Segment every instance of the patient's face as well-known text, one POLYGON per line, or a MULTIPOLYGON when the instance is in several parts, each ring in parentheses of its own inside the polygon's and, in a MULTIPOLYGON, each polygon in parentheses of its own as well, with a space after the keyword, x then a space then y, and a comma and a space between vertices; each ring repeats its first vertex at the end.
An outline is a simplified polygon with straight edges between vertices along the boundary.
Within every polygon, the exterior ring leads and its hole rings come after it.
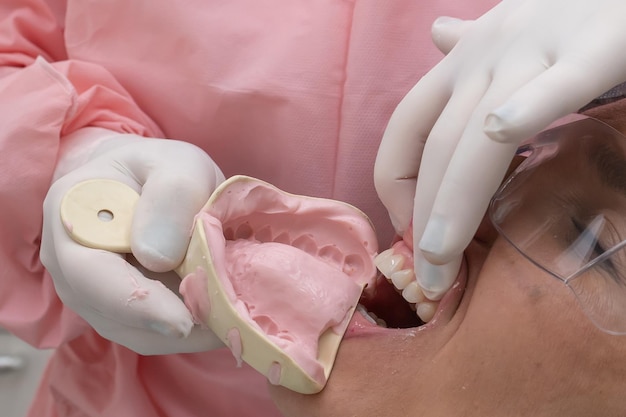
MULTIPOLYGON (((328 384, 320 394, 308 396, 293 393, 281 388, 273 388, 272 393, 280 409, 289 417, 300 417, 463 416, 625 416, 626 410, 626 336, 613 336, 598 330, 584 314, 572 293, 565 285, 526 259, 495 231, 489 221, 485 221, 467 251, 458 284, 446 297, 433 322, 419 328, 387 329, 360 324, 357 316, 342 344, 328 384)), ((547 186, 559 189, 572 178, 559 176, 564 161, 545 167, 535 187, 539 192, 547 186)), ((615 230, 623 241, 626 237, 626 207, 621 199, 607 199, 617 215, 614 222, 615 230)), ((545 239, 545 251, 558 250, 559 240, 545 239)), ((597 200, 598 187, 592 201, 597 200)))

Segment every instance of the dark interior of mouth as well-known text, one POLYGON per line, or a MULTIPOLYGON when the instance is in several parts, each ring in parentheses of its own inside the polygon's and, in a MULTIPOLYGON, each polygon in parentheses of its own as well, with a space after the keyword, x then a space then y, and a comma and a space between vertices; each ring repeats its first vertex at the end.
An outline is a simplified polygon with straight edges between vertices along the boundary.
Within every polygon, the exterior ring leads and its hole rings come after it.
POLYGON ((418 327, 426 323, 420 320, 412 306, 408 303, 388 280, 380 273, 377 278, 374 288, 367 288, 364 292, 360 302, 366 308, 368 312, 374 313, 378 318, 384 320, 388 328, 407 328, 418 327))

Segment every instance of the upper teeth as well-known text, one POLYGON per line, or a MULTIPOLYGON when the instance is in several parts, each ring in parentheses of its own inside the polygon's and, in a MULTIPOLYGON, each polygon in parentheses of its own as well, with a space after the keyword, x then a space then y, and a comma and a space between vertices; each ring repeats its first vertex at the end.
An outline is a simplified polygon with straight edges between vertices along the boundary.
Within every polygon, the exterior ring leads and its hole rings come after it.
POLYGON ((374 263, 384 275, 388 277, 395 272, 399 271, 402 267, 404 262, 404 257, 398 254, 394 254, 393 249, 387 249, 376 256, 374 263))
POLYGON ((427 299, 417 282, 411 263, 407 261, 403 255, 395 253, 392 247, 382 252, 376 257, 374 261, 381 273, 391 281, 395 288, 401 291, 403 297, 408 303, 415 304, 416 312, 422 321, 427 322, 432 319, 437 308, 438 302, 427 299))
POLYGON ((414 304, 420 303, 426 301, 426 299, 421 289, 415 280, 413 281, 404 288, 402 292, 402 297, 410 303, 416 303, 414 304))
POLYGON ((415 283, 417 286, 415 275, 413 269, 404 269, 399 271, 393 272, 390 277, 389 277, 394 285, 398 289, 403 290, 412 283, 415 283))

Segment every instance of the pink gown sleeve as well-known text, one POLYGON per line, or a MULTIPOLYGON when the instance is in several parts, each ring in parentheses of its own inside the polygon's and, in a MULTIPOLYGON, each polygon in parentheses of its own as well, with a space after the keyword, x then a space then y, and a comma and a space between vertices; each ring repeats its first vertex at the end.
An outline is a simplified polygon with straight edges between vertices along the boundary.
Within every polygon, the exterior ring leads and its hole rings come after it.
POLYGON ((54 347, 79 335, 88 328, 86 323, 61 303, 57 296, 50 278, 39 260, 39 248, 42 225, 42 204, 50 184, 61 142, 66 135, 85 126, 98 126, 117 131, 152 136, 162 135, 155 123, 143 112, 109 72, 97 65, 67 59, 63 39, 63 0, 1 0, 0 6, 0 132, 0 325, 33 345, 41 348, 54 347))

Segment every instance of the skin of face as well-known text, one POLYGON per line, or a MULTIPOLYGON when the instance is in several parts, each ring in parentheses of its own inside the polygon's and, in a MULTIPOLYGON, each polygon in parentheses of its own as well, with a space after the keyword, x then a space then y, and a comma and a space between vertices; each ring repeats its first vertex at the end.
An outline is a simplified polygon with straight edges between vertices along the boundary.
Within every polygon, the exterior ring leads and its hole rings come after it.
MULTIPOLYGON (((598 330, 584 314, 572 293, 563 283, 537 267, 520 254, 494 230, 489 221, 485 220, 467 250, 461 272, 466 276, 466 288, 459 304, 446 309, 436 318, 437 324, 423 329, 379 329, 347 335, 341 345, 333 371, 325 389, 317 395, 301 395, 279 387, 270 387, 273 399, 286 417, 355 417, 408 416, 412 417, 491 416, 505 417, 522 416, 546 417, 565 416, 626 416, 626 336, 614 336, 598 330)), ((618 116, 626 111, 623 104, 609 106, 608 112, 594 110, 592 116, 601 118, 624 131, 626 127, 618 116)))

